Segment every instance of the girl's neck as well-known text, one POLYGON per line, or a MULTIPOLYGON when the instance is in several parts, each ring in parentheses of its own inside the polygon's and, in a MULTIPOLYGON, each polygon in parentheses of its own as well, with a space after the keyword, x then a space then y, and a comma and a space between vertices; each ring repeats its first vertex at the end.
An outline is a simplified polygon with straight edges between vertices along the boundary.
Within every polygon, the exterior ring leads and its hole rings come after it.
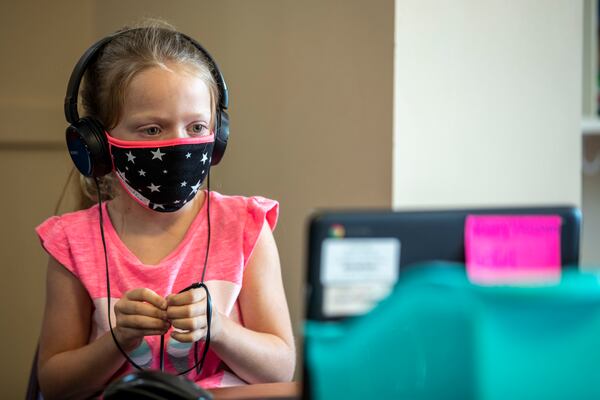
POLYGON ((107 204, 107 210, 113 226, 118 233, 122 233, 126 231, 129 233, 141 233, 149 235, 158 234, 170 231, 179 231, 182 229, 186 230, 191 224, 204 204, 206 193, 200 190, 193 200, 177 211, 167 213, 154 211, 146 208, 138 203, 120 188, 118 189, 116 197, 107 204))

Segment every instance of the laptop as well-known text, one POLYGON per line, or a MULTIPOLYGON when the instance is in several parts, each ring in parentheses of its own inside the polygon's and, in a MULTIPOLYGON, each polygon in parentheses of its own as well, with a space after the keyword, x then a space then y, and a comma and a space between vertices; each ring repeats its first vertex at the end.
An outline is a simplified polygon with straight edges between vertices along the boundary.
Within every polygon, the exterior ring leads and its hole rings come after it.
POLYGON ((468 215, 560 216, 560 258, 562 267, 577 267, 579 260, 581 214, 580 209, 571 206, 546 206, 538 207, 492 208, 414 211, 366 210, 344 211, 323 211, 313 214, 309 219, 306 293, 307 303, 307 320, 327 321, 364 314, 389 293, 402 274, 418 263, 433 261, 453 262, 462 268, 465 262, 465 221, 468 215))

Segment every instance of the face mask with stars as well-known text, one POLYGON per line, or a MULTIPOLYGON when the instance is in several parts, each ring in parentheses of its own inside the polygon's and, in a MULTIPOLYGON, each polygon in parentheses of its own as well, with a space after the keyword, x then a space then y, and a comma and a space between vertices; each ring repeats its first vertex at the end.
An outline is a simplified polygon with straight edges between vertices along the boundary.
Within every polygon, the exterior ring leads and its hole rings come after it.
POLYGON ((138 202, 149 209, 161 212, 173 212, 178 210, 193 199, 197 193, 209 171, 214 141, 214 134, 193 138, 183 138, 155 141, 130 141, 117 139, 107 135, 115 173, 124 189, 138 202))

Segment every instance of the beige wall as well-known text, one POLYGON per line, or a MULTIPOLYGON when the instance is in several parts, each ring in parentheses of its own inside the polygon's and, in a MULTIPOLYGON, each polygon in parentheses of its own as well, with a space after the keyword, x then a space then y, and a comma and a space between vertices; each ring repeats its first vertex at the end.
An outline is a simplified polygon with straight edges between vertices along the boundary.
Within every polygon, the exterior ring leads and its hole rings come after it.
POLYGON ((460 0, 449 2, 426 0, 396 0, 396 25, 394 161, 394 205, 398 207, 433 207, 495 205, 581 204, 581 140, 582 2, 567 0, 538 1, 460 0))
MULTIPOLYGON (((8 361, 0 372, 4 398, 22 397, 39 328, 43 304, 46 256, 40 249, 32 228, 51 214, 70 168, 63 142, 62 102, 69 72, 79 55, 95 39, 142 16, 161 17, 198 39, 215 56, 229 84, 232 127, 231 142, 222 164, 213 171, 212 188, 228 194, 260 194, 280 200, 281 216, 276 235, 281 255, 283 274, 296 334, 300 338, 306 217, 316 207, 390 206, 391 200, 393 29, 393 0, 313 0, 300 2, 291 0, 187 1, 55 1, 27 0, 0 4, 2 64, 0 90, 0 168, 4 185, 0 199, 4 219, 0 229, 0 248, 3 256, 2 353, 8 361)), ((73 191, 61 210, 73 208, 73 191)))
POLYGON ((44 298, 46 255, 41 251, 33 230, 34 226, 52 213, 69 169, 68 156, 63 147, 64 118, 61 113, 66 84, 73 61, 91 38, 91 1, 59 1, 49 2, 26 0, 0 2, 0 48, 2 55, 0 66, 0 168, 2 187, 0 191, 0 252, 2 256, 0 288, 2 295, 0 308, 2 320, 0 351, 3 361, 0 367, 0 380, 3 398, 22 398, 39 332, 44 298), (66 18, 75 15, 79 18, 66 18))

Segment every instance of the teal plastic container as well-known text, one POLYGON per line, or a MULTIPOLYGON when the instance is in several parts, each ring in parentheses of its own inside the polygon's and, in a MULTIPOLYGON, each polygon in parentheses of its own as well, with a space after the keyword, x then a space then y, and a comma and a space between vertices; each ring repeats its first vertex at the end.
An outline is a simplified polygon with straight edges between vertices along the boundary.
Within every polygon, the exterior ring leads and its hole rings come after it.
POLYGON ((600 285, 596 275, 571 271, 564 273, 560 283, 548 286, 530 287, 481 287, 468 283, 463 266, 439 263, 416 267, 402 278, 391 295, 366 315, 337 322, 307 321, 305 327, 305 360, 309 386, 309 397, 315 399, 356 399, 360 398, 399 399, 600 399, 600 285))

